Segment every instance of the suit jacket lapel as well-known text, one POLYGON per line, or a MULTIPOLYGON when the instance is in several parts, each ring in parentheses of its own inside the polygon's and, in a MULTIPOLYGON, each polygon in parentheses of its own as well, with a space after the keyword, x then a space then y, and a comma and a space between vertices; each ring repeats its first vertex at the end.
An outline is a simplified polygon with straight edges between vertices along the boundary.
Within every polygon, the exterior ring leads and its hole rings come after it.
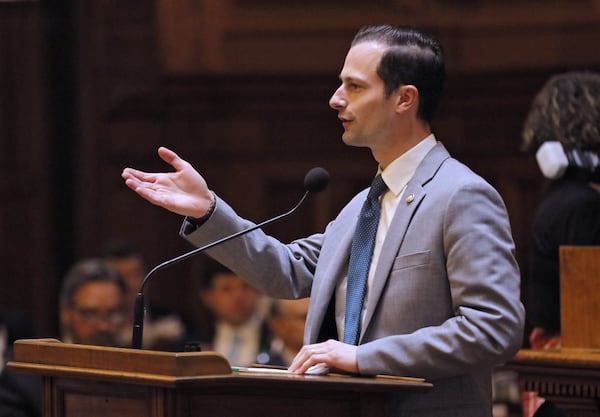
POLYGON ((316 307, 310 308, 306 326, 307 336, 310 343, 314 343, 317 339, 330 302, 335 293, 339 280, 347 273, 348 262, 354 229, 346 224, 341 227, 337 227, 328 238, 335 246, 335 250, 322 251, 323 256, 327 256, 327 259, 320 258, 319 261, 324 270, 319 270, 315 277, 311 291, 311 305, 316 307), (314 316, 309 315, 314 311, 314 316))
POLYGON ((364 322, 361 331, 361 340, 372 319, 390 274, 391 268, 405 237, 409 224, 426 193, 424 185, 431 180, 443 162, 450 156, 442 144, 438 143, 425 157, 417 169, 413 177, 408 183, 391 223, 381 251, 371 288, 369 290, 364 322))

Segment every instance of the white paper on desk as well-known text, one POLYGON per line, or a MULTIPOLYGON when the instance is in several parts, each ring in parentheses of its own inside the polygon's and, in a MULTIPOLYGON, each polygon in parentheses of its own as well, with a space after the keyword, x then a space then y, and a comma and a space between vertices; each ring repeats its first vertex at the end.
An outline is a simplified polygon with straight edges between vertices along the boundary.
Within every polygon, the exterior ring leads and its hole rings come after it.
MULTIPOLYGON (((231 371, 235 372, 273 374, 291 374, 296 375, 295 373, 283 368, 259 367, 238 367, 234 366, 231 371)), ((307 375, 325 375, 329 373, 329 369, 324 363, 320 363, 309 367, 305 373, 307 375)))
POLYGON ((231 368, 233 372, 248 373, 257 373, 280 374, 292 374, 294 373, 289 371, 286 369, 272 368, 264 367, 266 368, 258 367, 239 367, 235 366, 231 368))

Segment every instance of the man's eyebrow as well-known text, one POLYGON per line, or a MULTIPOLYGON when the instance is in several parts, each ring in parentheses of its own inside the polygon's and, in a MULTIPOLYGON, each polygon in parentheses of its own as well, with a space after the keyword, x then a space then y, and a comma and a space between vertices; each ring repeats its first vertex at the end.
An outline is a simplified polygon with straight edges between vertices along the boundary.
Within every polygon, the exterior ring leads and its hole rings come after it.
POLYGON ((341 73, 339 77, 342 82, 349 82, 364 83, 367 82, 363 79, 354 75, 350 75, 342 76, 342 74, 341 73))

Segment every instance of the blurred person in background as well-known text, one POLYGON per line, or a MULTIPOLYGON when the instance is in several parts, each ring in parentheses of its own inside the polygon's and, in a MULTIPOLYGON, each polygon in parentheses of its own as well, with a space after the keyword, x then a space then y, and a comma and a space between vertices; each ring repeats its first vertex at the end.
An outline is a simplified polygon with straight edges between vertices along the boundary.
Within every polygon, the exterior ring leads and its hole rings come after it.
POLYGON ((30 338, 34 336, 33 327, 29 319, 20 312, 2 310, 0 314, 0 417, 41 417, 41 380, 40 376, 27 374, 13 371, 5 366, 6 362, 12 359, 12 348, 14 341, 23 338, 30 338))
MULTIPOLYGON (((552 76, 535 97, 523 128, 523 150, 535 154, 542 173, 551 181, 534 216, 529 258, 527 305, 527 317, 532 329, 528 339, 532 349, 555 349, 561 347, 560 279, 559 248, 564 245, 600 245, 600 171, 599 167, 600 135, 600 73, 573 71, 552 76)), ((546 417, 565 416, 566 414, 551 403, 533 393, 525 393, 524 416, 546 417)))
POLYGON ((302 347, 304 331, 309 302, 309 298, 301 299, 273 299, 268 320, 269 325, 273 334, 273 339, 271 343, 270 356, 269 364, 288 367, 302 347))
POLYGON ((265 319, 264 297, 260 292, 234 273, 217 262, 207 259, 207 268, 200 295, 201 300, 212 315, 212 319, 208 329, 194 336, 204 350, 214 350, 225 356, 232 366, 249 366, 255 364, 266 364, 270 362, 269 353, 272 335, 268 324, 265 319))
MULTIPOLYGON (((102 251, 103 257, 117 269, 127 284, 127 292, 125 298, 125 308, 127 323, 124 327, 120 337, 120 343, 126 346, 131 345, 134 305, 137 294, 148 271, 147 266, 141 251, 130 242, 122 240, 114 240, 107 243, 102 251)), ((182 348, 186 333, 186 325, 177 313, 161 311, 148 305, 146 309, 142 346, 145 349, 171 351, 176 351, 182 348)))
POLYGON ((600 245, 600 172, 597 168, 600 143, 600 74, 589 72, 569 72, 551 77, 536 96, 526 120, 523 131, 523 150, 536 154, 544 144, 551 142, 560 144, 565 155, 575 152, 590 158, 589 163, 570 161, 562 174, 557 174, 552 180, 536 212, 533 225, 529 261, 527 314, 532 330, 529 336, 531 348, 560 348, 560 304, 559 249, 560 245, 600 245))
POLYGON ((120 337, 126 322, 125 307, 125 298, 128 290, 125 282, 117 270, 109 263, 100 259, 86 259, 74 264, 66 275, 60 293, 60 319, 61 337, 63 342, 107 346, 123 346, 120 337))

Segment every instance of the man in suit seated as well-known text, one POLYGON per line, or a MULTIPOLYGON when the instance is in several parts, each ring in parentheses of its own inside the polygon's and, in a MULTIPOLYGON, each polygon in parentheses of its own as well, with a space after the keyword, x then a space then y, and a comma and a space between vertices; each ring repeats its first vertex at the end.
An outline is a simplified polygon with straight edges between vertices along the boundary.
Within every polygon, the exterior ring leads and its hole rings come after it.
MULTIPOLYGON (((120 343, 127 347, 131 342, 133 325, 134 305, 137 294, 148 271, 146 263, 141 251, 130 242, 116 239, 106 243, 103 249, 102 256, 118 270, 127 285, 127 293, 125 299, 125 312, 127 321, 120 336, 120 343)), ((142 347, 149 350, 180 351, 183 347, 187 327, 180 315, 172 311, 165 311, 148 304, 145 308, 144 330, 143 334, 142 347)))
POLYGON ((119 337, 126 322, 125 307, 126 284, 117 270, 109 262, 99 259, 86 259, 75 264, 68 272, 63 282, 60 294, 60 319, 61 337, 64 342, 105 346, 122 346, 119 337))
POLYGON ((269 364, 283 366, 289 366, 303 345, 303 336, 309 302, 308 298, 301 299, 273 299, 271 306, 268 321, 273 334, 273 338, 271 344, 269 364))
POLYGON ((262 294, 239 276, 220 264, 208 259, 206 267, 206 272, 200 292, 200 298, 209 311, 212 317, 207 328, 200 331, 189 339, 200 342, 202 350, 214 350, 224 355, 232 366, 249 366, 253 364, 265 364, 271 362, 268 354, 271 341, 271 331, 265 319, 265 312, 263 306, 265 300, 262 294))

